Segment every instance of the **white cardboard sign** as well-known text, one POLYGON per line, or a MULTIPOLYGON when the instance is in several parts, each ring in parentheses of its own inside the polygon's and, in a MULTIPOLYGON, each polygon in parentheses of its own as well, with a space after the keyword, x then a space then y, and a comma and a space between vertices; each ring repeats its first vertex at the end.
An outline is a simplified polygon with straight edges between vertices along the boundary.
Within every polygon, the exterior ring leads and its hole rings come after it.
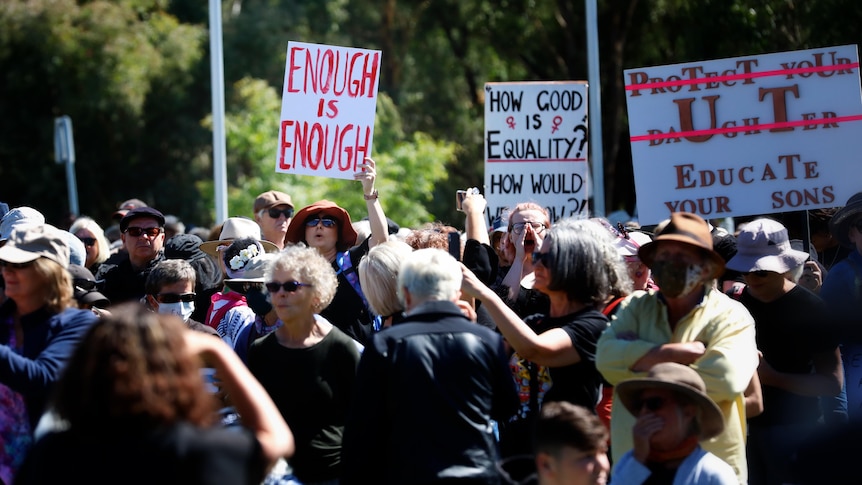
POLYGON ((294 42, 288 42, 285 75, 276 160, 276 172, 346 179, 352 179, 364 159, 371 154, 380 69, 381 51, 294 42))
POLYGON ((485 193, 489 223, 504 210, 522 202, 533 201, 547 208, 553 222, 564 217, 588 218, 589 176, 587 160, 588 140, 587 83, 576 81, 544 82, 485 83, 485 193))
POLYGON ((862 151, 862 96, 856 45, 842 46, 628 70, 624 71, 639 222, 646 224, 658 223, 675 211, 695 212, 706 219, 771 213, 839 206, 862 188, 859 178, 859 155, 862 151))

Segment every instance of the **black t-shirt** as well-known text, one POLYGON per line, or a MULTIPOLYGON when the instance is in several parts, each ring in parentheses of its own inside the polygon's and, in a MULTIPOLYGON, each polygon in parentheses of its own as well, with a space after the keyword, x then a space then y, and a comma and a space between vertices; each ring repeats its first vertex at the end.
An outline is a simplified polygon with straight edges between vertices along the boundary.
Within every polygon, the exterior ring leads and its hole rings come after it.
MULTIPOLYGON (((739 300, 749 310, 755 322, 757 346, 770 366, 780 373, 808 374, 814 371, 813 356, 818 353, 833 352, 837 346, 830 336, 834 333, 829 331, 828 310, 821 298, 799 285, 777 300, 767 303, 755 299, 746 288, 739 300)), ((751 426, 813 422, 819 417, 818 397, 803 396, 771 386, 762 384, 764 410, 762 414, 749 420, 751 426)))
POLYGON ((175 484, 179 485, 206 484, 259 484, 265 476, 267 465, 263 456, 261 446, 250 430, 241 427, 227 428, 200 428, 187 423, 180 423, 170 428, 150 431, 143 434, 118 430, 105 435, 94 434, 85 430, 50 433, 36 443, 27 456, 15 480, 16 484, 82 483, 93 484, 175 484))
POLYGON ((598 400, 602 377, 595 365, 595 358, 597 342, 601 334, 609 326, 607 317, 592 307, 572 314, 560 317, 537 315, 528 318, 524 321, 538 334, 556 328, 562 328, 570 337, 574 346, 581 358, 580 362, 566 366, 549 368, 552 385, 545 396, 544 402, 557 401, 567 401, 587 408, 593 411, 598 400))
POLYGON ((248 352, 248 367, 272 398, 294 435, 296 446, 295 454, 288 460, 298 478, 305 483, 331 480, 339 477, 342 435, 356 379, 356 373, 360 355, 356 342, 334 327, 321 341, 307 348, 288 348, 279 344, 275 332, 255 341, 248 352))

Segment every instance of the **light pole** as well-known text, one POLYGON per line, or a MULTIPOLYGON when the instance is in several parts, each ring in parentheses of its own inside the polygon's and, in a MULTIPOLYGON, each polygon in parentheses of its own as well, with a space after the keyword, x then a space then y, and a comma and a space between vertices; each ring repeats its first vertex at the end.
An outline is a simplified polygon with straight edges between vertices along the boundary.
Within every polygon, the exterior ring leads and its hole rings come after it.
POLYGON ((65 115, 55 119, 54 128, 54 136, 55 160, 57 164, 65 164, 67 181, 69 208, 70 212, 75 216, 79 216, 79 211, 75 169, 74 170, 75 156, 74 140, 71 117, 65 115))

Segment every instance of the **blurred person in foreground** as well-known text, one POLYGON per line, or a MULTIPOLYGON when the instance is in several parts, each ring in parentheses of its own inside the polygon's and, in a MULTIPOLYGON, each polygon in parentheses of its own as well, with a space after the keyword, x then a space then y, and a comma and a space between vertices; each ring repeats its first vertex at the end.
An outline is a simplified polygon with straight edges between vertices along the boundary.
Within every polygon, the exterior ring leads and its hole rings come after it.
POLYGON ((470 321, 456 303, 461 296, 461 266, 448 252, 434 248, 416 250, 403 262, 398 275, 397 291, 406 313, 404 321, 374 335, 363 353, 356 379, 355 393, 344 437, 342 484, 466 483, 498 484, 503 479, 495 463, 499 459, 492 420, 506 420, 516 410, 517 398, 513 380, 506 364, 506 353, 501 337, 492 331, 470 321))
POLYGON ((731 467, 725 462, 702 448, 698 443, 720 434, 724 427, 724 419, 720 409, 706 394, 705 384, 697 372, 688 366, 671 362, 655 364, 645 377, 627 379, 617 384, 618 402, 637 418, 632 430, 634 449, 622 456, 614 471, 612 484, 629 485, 654 484, 683 485, 736 485, 740 483, 731 467))
POLYGON ((306 485, 317 483, 336 483, 341 476, 341 456, 342 436, 352 396, 361 346, 318 313, 332 302, 338 283, 331 265, 316 249, 297 245, 288 245, 268 267, 264 276, 271 303, 282 325, 266 336, 255 341, 248 351, 247 366, 272 397, 282 415, 295 434, 296 452, 289 462, 297 478, 306 485))
MULTIPOLYGON (((745 402, 744 393, 757 369, 758 360, 753 319, 744 306, 715 288, 715 279, 722 273, 725 263, 722 257, 712 250, 712 238, 707 222, 693 213, 677 212, 662 224, 653 241, 639 247, 638 256, 650 269, 660 290, 634 293, 621 304, 609 327, 599 339, 596 356, 596 365, 606 380, 613 385, 630 378, 642 376, 659 362, 674 362, 692 366, 706 383, 707 394, 720 406, 725 422, 724 431, 703 444, 704 448, 727 462, 734 468, 740 483, 747 483, 748 475, 745 448, 745 402)), ((612 457, 615 463, 633 447, 631 430, 636 418, 624 407, 616 405, 616 394, 611 419, 611 439, 612 457)))
POLYGON ((218 339, 188 330, 176 316, 152 313, 136 303, 117 308, 93 326, 75 352, 52 400, 52 408, 65 429, 50 432, 38 441, 27 458, 16 483, 25 484, 62 483, 195 484, 259 484, 275 461, 292 453, 294 447, 292 434, 268 395, 231 350, 218 339), (202 361, 215 368, 222 385, 242 417, 243 427, 230 429, 217 425, 216 399, 206 389, 199 369, 202 361))
POLYGON ((0 265, 4 282, 6 299, 0 306, 0 415, 0 479, 8 485, 31 442, 32 431, 45 409, 50 392, 76 346, 87 330, 98 318, 91 311, 74 308, 72 277, 67 270, 69 263, 69 252, 63 232, 47 224, 26 226, 12 231, 0 250, 0 265))

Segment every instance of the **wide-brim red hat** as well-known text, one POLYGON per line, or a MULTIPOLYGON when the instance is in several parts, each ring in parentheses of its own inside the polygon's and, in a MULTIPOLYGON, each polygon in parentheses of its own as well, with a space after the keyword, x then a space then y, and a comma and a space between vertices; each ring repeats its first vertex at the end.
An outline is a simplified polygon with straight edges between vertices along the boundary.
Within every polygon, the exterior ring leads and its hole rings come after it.
POLYGON ((327 216, 337 221, 339 232, 338 241, 336 245, 336 250, 343 251, 355 245, 358 236, 354 229, 348 212, 333 202, 328 200, 321 200, 301 209, 295 214, 288 227, 285 237, 286 242, 294 243, 305 242, 305 224, 307 220, 315 216, 327 216))

